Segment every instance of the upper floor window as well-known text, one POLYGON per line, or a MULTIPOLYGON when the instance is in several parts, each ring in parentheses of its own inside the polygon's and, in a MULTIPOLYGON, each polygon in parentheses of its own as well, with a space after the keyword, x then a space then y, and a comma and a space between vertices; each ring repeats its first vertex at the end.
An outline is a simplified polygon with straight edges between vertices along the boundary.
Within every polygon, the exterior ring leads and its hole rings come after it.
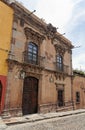
POLYGON ((58 54, 57 57, 57 68, 59 71, 63 71, 63 60, 62 56, 58 54))
POLYGON ((38 64, 38 47, 35 43, 31 42, 29 44, 28 42, 27 49, 27 58, 26 58, 28 62, 34 64, 38 64))

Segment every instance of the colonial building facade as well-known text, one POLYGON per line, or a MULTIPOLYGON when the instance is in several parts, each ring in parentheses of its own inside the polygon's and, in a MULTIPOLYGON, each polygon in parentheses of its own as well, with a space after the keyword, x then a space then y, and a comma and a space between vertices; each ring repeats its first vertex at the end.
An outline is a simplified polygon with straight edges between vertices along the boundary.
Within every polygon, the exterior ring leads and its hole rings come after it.
POLYGON ((3 111, 4 107, 4 102, 6 90, 6 83, 7 79, 8 67, 6 60, 7 59, 10 47, 11 36, 12 34, 11 35, 12 31, 12 27, 13 15, 13 9, 6 4, 1 1, 0 2, 0 113, 3 111))
POLYGON ((65 110, 72 110, 73 108, 72 87, 72 49, 73 47, 70 41, 59 33, 57 32, 57 28, 53 27, 52 24, 47 24, 40 19, 17 2, 15 2, 10 4, 10 6, 14 11, 14 15, 12 31, 11 45, 8 57, 6 60, 8 67, 7 87, 5 99, 5 105, 4 109, 3 114, 12 115, 23 115, 37 113, 43 113, 55 111, 55 112, 65 110))
POLYGON ((85 75, 80 73, 76 71, 75 73, 74 71, 73 84, 73 97, 74 105, 74 109, 80 109, 85 108, 85 75))

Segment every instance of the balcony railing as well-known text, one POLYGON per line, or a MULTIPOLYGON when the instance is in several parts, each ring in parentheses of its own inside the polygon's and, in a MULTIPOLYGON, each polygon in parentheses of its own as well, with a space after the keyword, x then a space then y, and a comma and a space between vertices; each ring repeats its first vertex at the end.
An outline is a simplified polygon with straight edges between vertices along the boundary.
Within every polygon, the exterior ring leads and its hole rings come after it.
MULTIPOLYGON (((15 55, 11 53, 8 54, 8 60, 17 61, 22 63, 22 62, 26 64, 35 65, 35 66, 42 67, 46 69, 46 60, 44 56, 40 56, 35 54, 31 55, 29 55, 31 54, 26 51, 22 53, 22 56, 21 54, 19 55, 17 54, 15 55)), ((53 64, 53 66, 52 70, 60 73, 68 74, 69 72, 69 66, 62 64, 60 64, 56 62, 53 64)), ((49 65, 47 67, 49 70, 49 65)))
POLYGON ((55 64, 54 62, 55 68, 55 70, 58 72, 68 74, 69 72, 69 66, 62 64, 60 64, 56 62, 55 64))
POLYGON ((44 67, 44 57, 37 55, 31 55, 27 52, 25 52, 27 51, 23 52, 23 62, 27 64, 35 65, 40 67, 44 67))

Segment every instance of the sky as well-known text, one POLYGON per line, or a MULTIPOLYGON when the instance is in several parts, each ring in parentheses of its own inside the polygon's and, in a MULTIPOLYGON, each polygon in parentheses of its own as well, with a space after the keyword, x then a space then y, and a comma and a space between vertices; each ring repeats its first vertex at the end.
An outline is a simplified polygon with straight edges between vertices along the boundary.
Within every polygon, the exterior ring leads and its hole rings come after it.
POLYGON ((85 35, 84 37, 85 31, 85 0, 16 0, 22 3, 27 9, 31 11, 36 10, 35 15, 42 19, 47 23, 51 23, 53 26, 58 27, 58 32, 62 33, 61 34, 65 33, 65 35, 64 36, 70 40, 74 46, 74 48, 72 52, 72 57, 73 69, 85 70, 85 45, 84 40, 85 42, 85 35))

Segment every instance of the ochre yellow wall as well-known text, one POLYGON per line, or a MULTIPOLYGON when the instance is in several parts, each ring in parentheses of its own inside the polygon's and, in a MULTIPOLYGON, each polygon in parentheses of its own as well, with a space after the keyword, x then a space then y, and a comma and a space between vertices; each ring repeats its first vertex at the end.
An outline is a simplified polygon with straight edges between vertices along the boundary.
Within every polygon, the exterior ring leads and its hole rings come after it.
POLYGON ((13 15, 13 10, 8 6, 4 3, 0 1, 0 75, 2 75, 6 76, 7 74, 7 65, 6 60, 8 56, 8 52, 4 51, 7 50, 9 51, 10 47, 12 33, 12 29, 13 15))

